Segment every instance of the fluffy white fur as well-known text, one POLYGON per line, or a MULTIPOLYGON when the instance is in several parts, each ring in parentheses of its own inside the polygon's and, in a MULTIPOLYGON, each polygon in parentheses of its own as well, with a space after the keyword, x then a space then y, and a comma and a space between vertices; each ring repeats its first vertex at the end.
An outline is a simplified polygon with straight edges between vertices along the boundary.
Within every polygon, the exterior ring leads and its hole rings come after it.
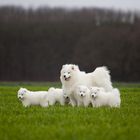
POLYGON ((73 106, 77 105, 77 102, 75 98, 75 88, 79 85, 84 85, 88 87, 95 86, 101 87, 105 88, 106 91, 111 91, 112 89, 112 84, 110 79, 110 75, 108 69, 105 67, 99 67, 95 69, 96 70, 90 73, 85 73, 84 71, 80 71, 78 66, 73 64, 67 64, 62 66, 61 72, 60 79, 62 83, 62 87, 65 93, 69 96, 70 100, 70 101, 72 105, 73 106))
POLYGON ((56 88, 50 87, 52 88, 49 88, 47 96, 47 100, 49 105, 53 105, 57 102, 61 104, 61 105, 65 105, 65 104, 69 103, 69 97, 68 96, 64 94, 63 89, 56 88))
POLYGON ((48 102, 46 102, 46 95, 49 93, 46 91, 30 91, 25 88, 20 88, 18 91, 18 95, 17 95, 19 100, 22 102, 23 106, 27 107, 33 105, 39 105, 43 107, 47 107, 48 106, 48 102))
POLYGON ((89 106, 89 105, 91 101, 90 94, 90 89, 89 91, 88 87, 81 85, 79 85, 78 87, 77 85, 75 97, 77 101, 77 105, 80 106, 84 106, 85 107, 89 106))
POLYGON ((103 88, 95 87, 91 87, 90 91, 91 99, 91 100, 93 107, 107 106, 114 107, 120 107, 121 100, 120 97, 120 93, 118 89, 116 88, 111 91, 113 92, 106 92, 103 88))

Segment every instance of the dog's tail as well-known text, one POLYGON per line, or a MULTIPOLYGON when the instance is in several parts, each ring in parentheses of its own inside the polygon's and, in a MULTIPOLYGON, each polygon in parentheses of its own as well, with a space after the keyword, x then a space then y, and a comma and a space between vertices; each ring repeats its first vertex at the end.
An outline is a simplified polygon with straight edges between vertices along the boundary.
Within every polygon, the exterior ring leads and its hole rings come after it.
POLYGON ((103 66, 101 67, 97 67, 93 73, 93 83, 97 86, 102 87, 107 91, 112 91, 112 89, 113 89, 110 75, 110 71, 106 68, 108 67, 103 66))
POLYGON ((120 92, 118 88, 114 88, 113 91, 113 92, 116 96, 120 97, 120 92))

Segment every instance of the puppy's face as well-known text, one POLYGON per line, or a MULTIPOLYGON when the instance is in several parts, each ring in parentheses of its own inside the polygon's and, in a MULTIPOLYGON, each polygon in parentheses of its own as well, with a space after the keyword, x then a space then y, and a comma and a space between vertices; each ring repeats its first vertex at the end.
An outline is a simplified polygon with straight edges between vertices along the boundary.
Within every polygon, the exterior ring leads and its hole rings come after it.
POLYGON ((62 80, 66 81, 70 81, 74 75, 74 73, 78 70, 79 70, 78 66, 70 64, 66 64, 68 65, 63 65, 61 72, 61 77, 60 75, 61 82, 62 80))
POLYGON ((63 96, 65 100, 65 103, 69 103, 70 101, 70 99, 68 95, 64 94, 63 96))
POLYGON ((104 91, 104 89, 99 87, 91 87, 90 92, 91 97, 94 99, 97 97, 100 92, 104 91))
POLYGON ((63 96, 65 99, 69 99, 68 95, 64 94, 63 96))
POLYGON ((20 88, 18 91, 18 99, 20 100, 24 100, 25 96, 26 92, 27 94, 27 89, 23 88, 20 88))
POLYGON ((88 91, 88 88, 85 86, 78 86, 77 91, 78 96, 83 97, 85 97, 88 91))

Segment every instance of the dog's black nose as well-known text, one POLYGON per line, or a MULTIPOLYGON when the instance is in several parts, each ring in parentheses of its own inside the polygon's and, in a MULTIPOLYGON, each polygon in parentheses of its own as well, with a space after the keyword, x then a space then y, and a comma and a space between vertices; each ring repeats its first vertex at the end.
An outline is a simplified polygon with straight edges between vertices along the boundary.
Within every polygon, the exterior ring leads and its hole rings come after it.
POLYGON ((67 95, 66 99, 70 98, 68 97, 67 95))
POLYGON ((91 96, 94 97, 94 95, 91 96))
POLYGON ((80 95, 83 96, 83 94, 80 95))
POLYGON ((65 74, 64 77, 65 78, 66 78, 65 74))

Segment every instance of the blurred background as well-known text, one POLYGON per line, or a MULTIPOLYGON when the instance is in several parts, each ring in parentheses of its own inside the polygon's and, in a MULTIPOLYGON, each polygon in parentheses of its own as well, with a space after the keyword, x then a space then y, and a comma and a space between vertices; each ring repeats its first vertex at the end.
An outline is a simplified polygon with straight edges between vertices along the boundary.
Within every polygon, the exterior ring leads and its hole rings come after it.
POLYGON ((107 66, 111 72, 112 80, 115 81, 136 82, 140 81, 140 0, 72 0, 5 0, 0 2, 0 81, 59 81, 60 71, 63 64, 68 63, 74 63, 79 65, 80 69, 89 72, 93 71, 97 66, 107 66))

